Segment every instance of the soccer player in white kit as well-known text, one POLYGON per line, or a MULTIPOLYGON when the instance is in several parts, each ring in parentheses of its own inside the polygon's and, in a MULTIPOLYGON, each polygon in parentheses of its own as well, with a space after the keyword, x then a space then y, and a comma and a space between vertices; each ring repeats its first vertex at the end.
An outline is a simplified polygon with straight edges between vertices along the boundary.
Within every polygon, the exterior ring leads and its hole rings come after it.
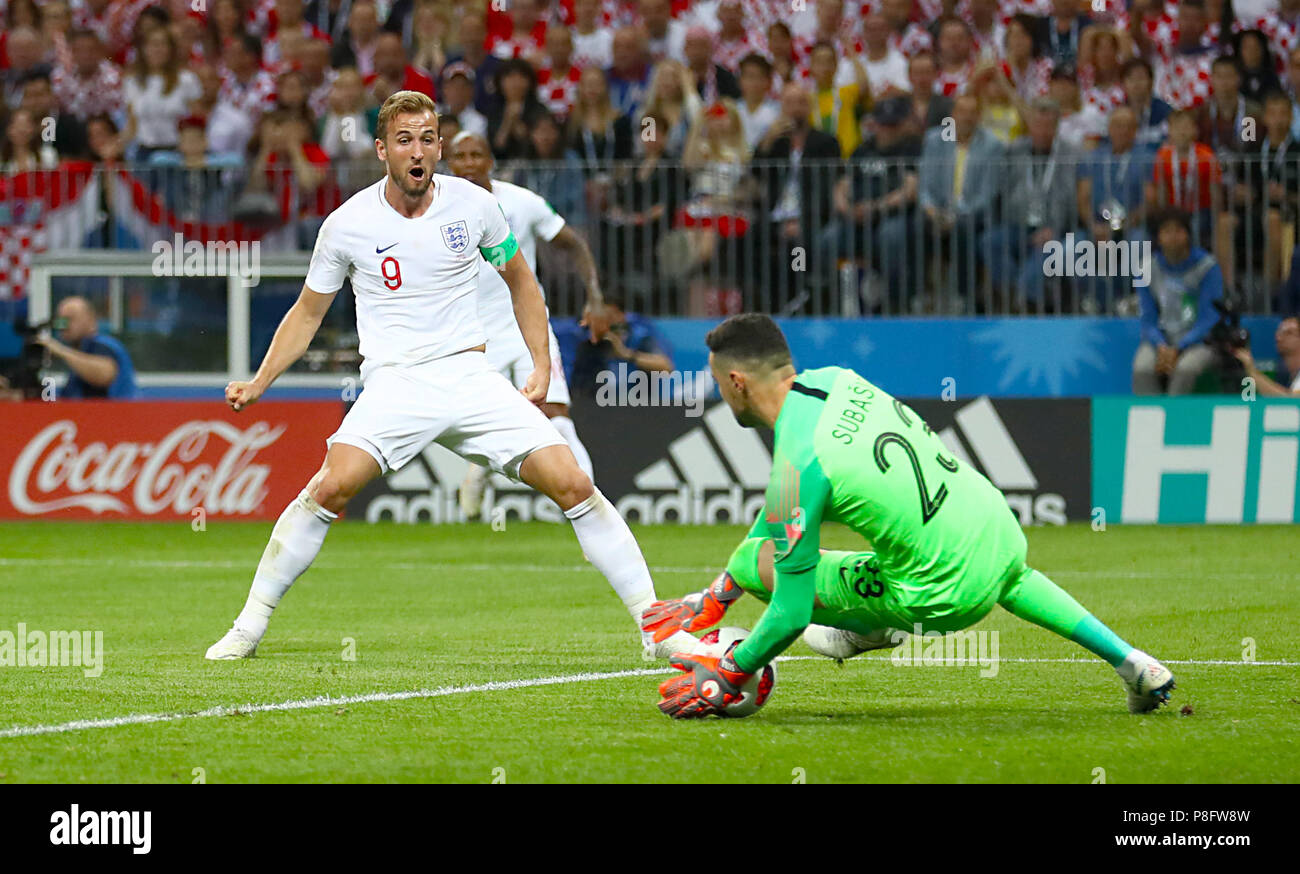
MULTIPOLYGON (((563 249, 572 259, 587 290, 586 311, 599 309, 602 299, 595 262, 587 245, 543 197, 524 187, 491 178, 494 161, 489 144, 483 135, 467 131, 458 134, 450 145, 449 169, 457 176, 478 185, 494 194, 529 266, 535 270, 538 238, 563 249)), ((487 357, 491 365, 522 389, 532 369, 532 358, 512 311, 510 290, 495 267, 485 260, 480 262, 479 315, 487 335, 487 357)), ((552 366, 550 386, 541 410, 565 439, 582 471, 594 479, 590 456, 577 433, 569 412, 570 397, 557 340, 547 321, 552 366)), ((479 518, 488 469, 472 464, 461 486, 460 505, 468 518, 479 518)))
MULTIPOLYGON (((279 326, 259 370, 251 380, 229 383, 225 400, 236 412, 257 401, 279 375, 305 352, 344 279, 350 278, 356 302, 364 390, 328 443, 324 463, 301 494, 281 514, 257 568, 248 599, 230 630, 205 653, 208 660, 252 657, 282 596, 317 556, 330 525, 353 495, 377 476, 402 467, 434 440, 464 457, 522 481, 554 500, 571 522, 584 554, 606 577, 637 623, 656 597, 646 562, 627 524, 581 470, 567 444, 536 406, 547 396, 551 370, 545 303, 495 197, 469 181, 432 173, 442 153, 435 105, 425 94, 400 90, 385 101, 378 118, 376 152, 386 169, 385 178, 355 194, 327 218, 319 232, 303 290, 279 326), (478 262, 484 257, 497 266, 510 290, 515 314, 534 363, 521 391, 488 364, 477 308, 478 262)), ((656 644, 644 637, 647 654, 663 657, 694 644, 694 637, 656 644)))

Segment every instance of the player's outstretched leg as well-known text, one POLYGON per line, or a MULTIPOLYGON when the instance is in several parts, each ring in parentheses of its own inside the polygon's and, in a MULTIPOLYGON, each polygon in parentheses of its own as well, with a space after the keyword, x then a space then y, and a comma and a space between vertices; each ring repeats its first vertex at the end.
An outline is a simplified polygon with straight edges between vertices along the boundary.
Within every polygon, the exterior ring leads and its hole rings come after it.
POLYGON ((272 612, 292 584, 312 563, 320 550, 330 525, 352 496, 381 472, 377 463, 366 451, 350 445, 336 442, 328 451, 325 462, 304 491, 284 510, 273 529, 270 540, 258 565, 246 604, 227 633, 207 650, 205 657, 211 661, 252 657, 267 628, 272 612))
POLYGON ((1168 701, 1176 683, 1173 674, 1152 657, 1128 644, 1086 610, 1070 595, 1037 570, 1026 567, 1005 589, 999 603, 1014 615, 1052 631, 1083 646, 1114 667, 1128 689, 1128 705, 1131 712, 1138 713, 1154 710, 1168 701))
MULTIPOLYGON (((571 523, 582 550, 588 559, 606 578, 625 605, 639 629, 643 614, 657 600, 652 579, 641 550, 627 524, 578 466, 570 449, 562 445, 552 445, 533 451, 522 463, 519 470, 520 479, 557 503, 571 523)), ((697 641, 686 632, 680 632, 655 645, 650 633, 642 632, 643 645, 652 657, 666 658, 675 652, 690 651, 697 641)))

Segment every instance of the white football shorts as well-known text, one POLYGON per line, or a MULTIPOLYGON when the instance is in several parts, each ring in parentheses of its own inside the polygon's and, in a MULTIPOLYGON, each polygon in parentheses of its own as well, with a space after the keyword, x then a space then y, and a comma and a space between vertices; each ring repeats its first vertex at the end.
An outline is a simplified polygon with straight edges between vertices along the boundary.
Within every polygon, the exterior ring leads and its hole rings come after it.
POLYGON ((519 466, 530 453, 547 446, 567 443, 537 406, 527 400, 508 380, 490 366, 484 352, 466 351, 413 366, 378 366, 364 376, 364 389, 326 445, 341 443, 361 448, 375 459, 384 473, 401 468, 434 441, 464 458, 517 480, 519 466))
MULTIPOLYGON (((522 389, 533 369, 533 359, 516 329, 513 333, 516 341, 504 341, 499 338, 490 337, 487 343, 487 356, 490 365, 508 379, 518 388, 522 389)), ((548 322, 549 347, 551 358, 551 375, 546 402, 569 406, 571 400, 558 342, 548 322)))

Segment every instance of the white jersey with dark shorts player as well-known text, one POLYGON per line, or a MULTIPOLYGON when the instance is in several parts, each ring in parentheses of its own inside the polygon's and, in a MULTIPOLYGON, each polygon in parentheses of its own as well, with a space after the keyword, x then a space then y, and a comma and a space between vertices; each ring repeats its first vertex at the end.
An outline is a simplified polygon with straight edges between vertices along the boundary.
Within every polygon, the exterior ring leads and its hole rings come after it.
MULTIPOLYGON (((400 468, 435 441, 465 458, 517 479, 521 465, 535 450, 566 443, 543 413, 490 365, 483 351, 469 351, 489 340, 478 315, 479 264, 484 258, 502 266, 519 250, 499 203, 489 192, 461 178, 434 175, 431 202, 423 214, 413 218, 400 215, 386 199, 387 178, 357 193, 327 218, 318 234, 303 293, 333 294, 350 278, 355 297, 364 389, 327 445, 347 444, 371 455, 383 473, 400 468)), ((335 515, 305 491, 281 513, 259 564, 247 602, 229 632, 206 652, 209 659, 245 658, 253 655, 282 596, 316 558, 335 515)), ((637 622, 656 598, 649 571, 635 539, 616 509, 598 491, 566 510, 584 554, 602 572, 637 622)), ((656 645, 643 635, 648 651, 662 658, 685 641, 656 645)))

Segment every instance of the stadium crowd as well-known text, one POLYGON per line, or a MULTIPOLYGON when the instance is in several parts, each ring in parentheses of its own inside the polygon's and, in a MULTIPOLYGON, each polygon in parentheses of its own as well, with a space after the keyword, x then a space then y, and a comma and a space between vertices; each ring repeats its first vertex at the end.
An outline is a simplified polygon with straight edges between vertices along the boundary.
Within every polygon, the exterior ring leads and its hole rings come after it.
MULTIPOLYGON (((438 100, 445 144, 462 130, 486 136, 503 175, 538 191, 590 238, 604 269, 635 283, 683 289, 664 306, 646 295, 644 308, 662 313, 722 314, 748 308, 818 311, 1122 311, 1138 299, 1124 277, 1061 278, 1046 262, 1045 244, 1070 239, 1143 242, 1156 215, 1173 208, 1189 215, 1194 244, 1215 256, 1227 291, 1255 310, 1294 307, 1300 272, 1292 264, 1300 171, 1300 0, 868 0, 184 0, 7 0, 0 46, 3 128, 0 173, 8 175, 79 161, 135 171, 178 221, 232 222, 245 234, 292 225, 287 247, 310 249, 318 223, 342 199, 375 178, 372 138, 379 104, 397 89, 421 90, 438 100)), ((130 248, 124 231, 107 222, 86 244, 130 248)))

